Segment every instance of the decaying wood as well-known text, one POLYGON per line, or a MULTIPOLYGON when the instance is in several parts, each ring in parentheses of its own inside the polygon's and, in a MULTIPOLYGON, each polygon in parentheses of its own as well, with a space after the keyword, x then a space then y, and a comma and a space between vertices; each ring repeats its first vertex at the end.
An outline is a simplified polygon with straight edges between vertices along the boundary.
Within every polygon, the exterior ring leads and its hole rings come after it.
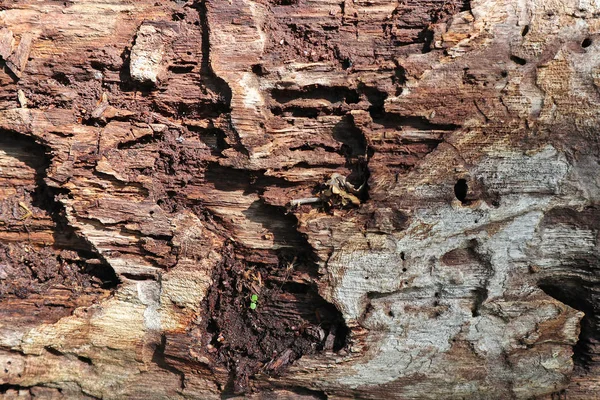
POLYGON ((592 0, 413 0, 299 0, 81 1, 21 0, 0 2, 0 389, 5 398, 205 399, 233 395, 255 398, 386 398, 417 399, 508 398, 589 399, 600 394, 599 236, 600 6, 592 0))

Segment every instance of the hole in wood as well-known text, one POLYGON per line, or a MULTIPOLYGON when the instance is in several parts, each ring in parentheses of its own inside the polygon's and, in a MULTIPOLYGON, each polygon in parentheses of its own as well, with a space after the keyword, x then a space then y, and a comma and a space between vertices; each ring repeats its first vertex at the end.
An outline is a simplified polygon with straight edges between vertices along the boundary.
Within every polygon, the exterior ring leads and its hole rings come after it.
POLYGON ((591 46, 592 42, 591 38, 586 38, 582 41, 581 46, 581 47, 586 48, 590 46, 591 46))
POLYGON ((513 55, 511 55, 509 59, 519 65, 524 65, 528 62, 526 60, 520 57, 513 55))
POLYGON ((466 201, 468 190, 468 185, 466 180, 464 179, 459 179, 456 183, 454 187, 454 191, 456 198, 464 204, 466 201))

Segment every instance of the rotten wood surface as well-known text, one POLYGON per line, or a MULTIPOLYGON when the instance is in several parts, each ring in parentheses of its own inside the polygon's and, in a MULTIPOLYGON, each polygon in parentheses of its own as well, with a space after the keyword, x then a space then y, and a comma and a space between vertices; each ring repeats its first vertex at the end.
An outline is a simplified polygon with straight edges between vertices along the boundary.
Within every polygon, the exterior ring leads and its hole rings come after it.
POLYGON ((600 399, 599 238, 600 6, 592 0, 393 0, 193 0, 187 1, 112 0, 0 0, 0 388, 3 398, 203 399, 235 396, 251 398, 546 399, 600 399))

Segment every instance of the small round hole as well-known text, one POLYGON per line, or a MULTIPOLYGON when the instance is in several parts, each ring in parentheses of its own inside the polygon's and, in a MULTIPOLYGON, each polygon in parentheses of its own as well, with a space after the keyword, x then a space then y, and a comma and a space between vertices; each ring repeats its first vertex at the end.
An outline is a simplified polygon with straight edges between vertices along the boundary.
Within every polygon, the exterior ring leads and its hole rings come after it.
POLYGON ((581 47, 586 48, 592 45, 592 41, 590 38, 586 38, 582 41, 581 46, 581 47))
POLYGON ((511 55, 510 58, 510 60, 519 65, 524 65, 528 62, 526 60, 520 57, 513 55, 511 55))
POLYGON ((255 75, 262 76, 269 74, 265 67, 261 64, 255 64, 253 65, 252 66, 252 71, 255 75))
POLYGON ((454 187, 454 192, 457 199, 463 203, 465 203, 468 191, 468 185, 465 179, 459 179, 456 183, 454 187))

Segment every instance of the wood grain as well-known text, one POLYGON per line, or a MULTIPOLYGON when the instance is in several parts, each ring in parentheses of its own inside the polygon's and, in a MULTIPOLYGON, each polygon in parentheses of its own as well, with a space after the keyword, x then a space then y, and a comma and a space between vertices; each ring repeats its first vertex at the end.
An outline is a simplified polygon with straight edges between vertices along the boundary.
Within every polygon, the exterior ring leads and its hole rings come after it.
POLYGON ((0 3, 0 390, 5 398, 201 399, 234 396, 254 398, 378 398, 421 399, 506 398, 591 399, 599 392, 598 233, 600 229, 598 163, 600 8, 592 1, 415 0, 293 0, 87 1, 20 0, 0 3))

